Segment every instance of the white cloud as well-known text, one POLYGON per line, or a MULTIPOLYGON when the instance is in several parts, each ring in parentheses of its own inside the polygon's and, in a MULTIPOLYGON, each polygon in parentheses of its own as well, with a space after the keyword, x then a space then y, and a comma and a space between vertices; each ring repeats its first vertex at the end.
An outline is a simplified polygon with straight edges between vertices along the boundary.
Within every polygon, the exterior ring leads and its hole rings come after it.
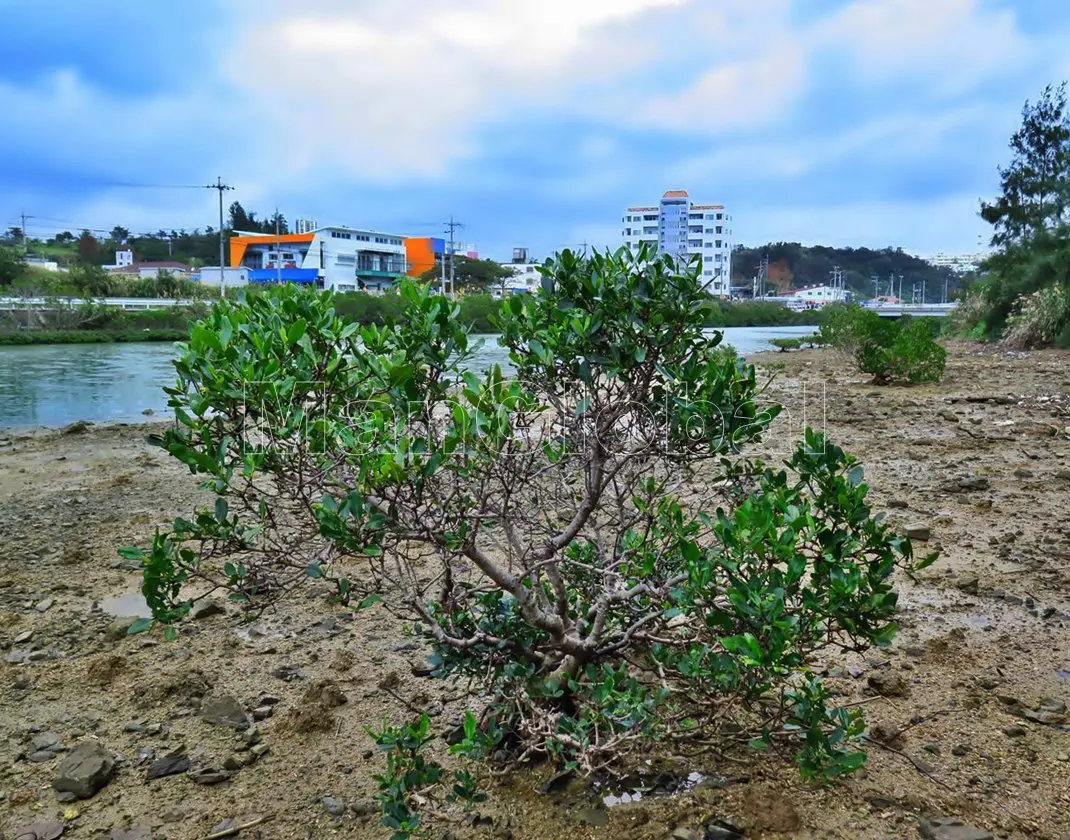
POLYGON ((990 9, 979 0, 857 0, 844 6, 815 26, 811 34, 814 48, 847 55, 851 58, 852 79, 864 83, 922 81, 927 89, 945 93, 960 92, 990 74, 1006 73, 1008 67, 1028 57, 1028 45, 1017 29, 1014 13, 1007 9, 990 9))
POLYGON ((402 4, 391 0, 355 5, 341 0, 321 0, 275 16, 254 13, 227 70, 230 78, 256 98, 260 123, 255 130, 277 132, 287 152, 279 163, 301 172, 322 154, 362 178, 435 176, 446 172, 451 161, 472 153, 472 130, 495 114, 516 113, 525 107, 558 99, 563 91, 614 78, 632 62, 642 62, 649 47, 631 37, 627 27, 644 13, 684 4, 685 0, 418 0, 402 4))

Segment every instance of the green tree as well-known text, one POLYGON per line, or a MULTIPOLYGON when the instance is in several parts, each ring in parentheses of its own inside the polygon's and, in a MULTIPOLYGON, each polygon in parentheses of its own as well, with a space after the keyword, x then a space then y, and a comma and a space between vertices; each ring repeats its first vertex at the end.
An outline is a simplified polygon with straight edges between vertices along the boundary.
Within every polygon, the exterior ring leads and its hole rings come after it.
POLYGON ((982 203, 980 215, 994 227, 992 244, 1000 247, 1018 245, 1055 230, 1067 222, 1067 211, 1070 206, 1070 113, 1067 109, 1067 86, 1065 82, 1056 87, 1048 85, 1036 103, 1026 102, 1022 112, 1022 125, 1011 138, 1012 160, 1008 166, 999 170, 1002 194, 994 203, 982 203))
POLYGON ((21 253, 12 247, 0 246, 0 286, 8 286, 12 284, 21 276, 24 266, 21 253))
MULTIPOLYGON (((502 282, 512 276, 512 272, 494 261, 486 259, 473 259, 460 255, 453 255, 455 280, 458 289, 485 291, 491 291, 501 286, 502 282)), ((424 283, 441 284, 442 268, 440 263, 436 268, 429 269, 420 278, 424 283)), ((450 270, 449 259, 447 258, 447 277, 450 270)))
POLYGON ((83 262, 90 263, 98 263, 101 255, 100 245, 98 241, 91 231, 85 229, 81 233, 78 239, 77 246, 78 255, 83 262))
POLYGON ((999 249, 986 263, 986 271, 979 284, 980 307, 973 307, 980 315, 983 332, 990 338, 1002 338, 1009 323, 1014 321, 1013 342, 1018 346, 1040 346, 1070 331, 1070 309, 1065 303, 1070 295, 1070 217, 1070 112, 1067 107, 1067 86, 1065 82, 1057 87, 1048 86, 1035 104, 1025 103, 1021 126, 1011 138, 1012 160, 1008 167, 1000 169, 1002 194, 994 203, 982 203, 981 216, 993 226, 992 244, 999 249), (1046 293, 1054 287, 1063 291, 1046 293))
POLYGON ((111 239, 117 244, 124 244, 130 236, 130 231, 124 227, 119 225, 117 225, 112 228, 110 235, 111 239))

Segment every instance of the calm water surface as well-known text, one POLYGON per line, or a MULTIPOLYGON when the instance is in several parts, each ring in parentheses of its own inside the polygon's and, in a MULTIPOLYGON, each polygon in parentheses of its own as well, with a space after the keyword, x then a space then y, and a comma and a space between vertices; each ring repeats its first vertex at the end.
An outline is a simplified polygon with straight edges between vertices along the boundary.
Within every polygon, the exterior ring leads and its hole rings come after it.
MULTIPOLYGON (((174 357, 174 346, 167 343, 134 344, 48 345, 0 348, 0 428, 22 428, 36 426, 60 426, 79 420, 98 422, 132 422, 146 419, 146 412, 168 417, 167 399, 161 387, 173 384, 175 376, 171 362, 174 357)), ((770 349, 769 339, 812 334, 816 327, 725 328, 725 340, 744 355, 770 349)), ((496 344, 496 336, 483 336, 483 345, 474 360, 473 368, 480 371, 495 363, 508 366, 507 352, 496 344)))

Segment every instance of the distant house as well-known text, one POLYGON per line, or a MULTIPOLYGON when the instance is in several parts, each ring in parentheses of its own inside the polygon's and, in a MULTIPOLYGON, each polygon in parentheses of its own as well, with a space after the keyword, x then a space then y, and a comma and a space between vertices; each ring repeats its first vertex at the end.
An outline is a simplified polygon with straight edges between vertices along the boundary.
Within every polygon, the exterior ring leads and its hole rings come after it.
POLYGON ((109 266, 105 267, 110 273, 118 275, 136 276, 145 279, 154 279, 162 272, 166 272, 183 277, 189 277, 191 273, 191 266, 175 261, 158 261, 156 262, 133 262, 125 265, 109 266))
POLYGON ((849 294, 844 288, 826 285, 818 285, 781 292, 777 299, 791 306, 794 305, 809 308, 819 307, 832 302, 845 301, 849 299, 849 294))

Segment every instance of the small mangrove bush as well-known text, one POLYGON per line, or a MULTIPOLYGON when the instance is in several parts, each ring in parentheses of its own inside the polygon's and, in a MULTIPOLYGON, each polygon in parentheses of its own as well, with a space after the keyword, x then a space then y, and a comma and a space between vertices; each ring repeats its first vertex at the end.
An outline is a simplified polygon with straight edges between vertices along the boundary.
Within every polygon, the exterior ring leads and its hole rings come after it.
MULTIPOLYGON (((458 320, 458 304, 415 284, 402 286, 403 317, 389 324, 360 326, 337 315, 330 294, 285 287, 232 302, 222 301, 194 328, 176 363, 177 383, 168 389, 177 424, 153 441, 198 474, 216 497, 214 506, 177 520, 147 546, 122 550, 144 565, 144 593, 157 623, 174 624, 192 608, 186 584, 222 589, 250 611, 260 611, 309 581, 330 581, 338 601, 385 611, 417 629, 433 652, 436 673, 482 698, 477 734, 470 721, 467 740, 514 763, 541 757, 589 773, 661 744, 701 750, 711 742, 790 750, 806 777, 828 778, 857 769, 865 758, 852 741, 862 732, 861 709, 837 706, 810 667, 817 653, 887 644, 895 633, 892 570, 918 568, 910 544, 872 514, 860 463, 820 434, 807 430, 783 463, 769 464, 750 455, 780 410, 762 405, 754 368, 719 350, 721 335, 704 331, 705 299, 697 273, 644 249, 582 257, 566 250, 545 265, 547 292, 506 299, 497 326, 513 370, 472 371, 473 342, 458 320)), ((412 823, 398 768, 382 784, 395 827, 412 823)))
POLYGON ((935 339, 937 331, 930 319, 889 319, 856 305, 830 309, 820 330, 820 340, 849 355, 860 372, 870 374, 875 384, 938 382, 942 378, 946 361, 946 351, 935 339))

